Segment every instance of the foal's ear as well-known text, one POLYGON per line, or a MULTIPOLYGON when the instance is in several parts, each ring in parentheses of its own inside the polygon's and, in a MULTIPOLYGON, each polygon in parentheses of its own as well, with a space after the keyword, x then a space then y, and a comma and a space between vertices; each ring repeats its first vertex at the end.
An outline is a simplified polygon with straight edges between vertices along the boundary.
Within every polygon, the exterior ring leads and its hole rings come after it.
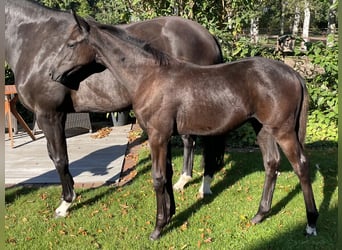
POLYGON ((85 32, 87 33, 89 32, 90 28, 89 24, 82 18, 78 16, 74 10, 72 9, 71 11, 74 18, 81 32, 85 32))

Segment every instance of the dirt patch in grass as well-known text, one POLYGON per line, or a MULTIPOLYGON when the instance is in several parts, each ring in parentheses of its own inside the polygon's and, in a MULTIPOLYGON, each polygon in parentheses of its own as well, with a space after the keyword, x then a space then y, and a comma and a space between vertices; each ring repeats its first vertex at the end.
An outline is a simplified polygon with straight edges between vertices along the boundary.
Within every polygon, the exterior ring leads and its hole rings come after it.
POLYGON ((133 124, 128 136, 128 145, 127 147, 122 169, 119 182, 117 184, 118 186, 122 186, 126 184, 131 182, 135 176, 136 176, 137 172, 135 169, 135 167, 138 161, 138 157, 139 151, 141 148, 146 146, 147 142, 146 138, 142 136, 142 130, 138 124, 133 124))

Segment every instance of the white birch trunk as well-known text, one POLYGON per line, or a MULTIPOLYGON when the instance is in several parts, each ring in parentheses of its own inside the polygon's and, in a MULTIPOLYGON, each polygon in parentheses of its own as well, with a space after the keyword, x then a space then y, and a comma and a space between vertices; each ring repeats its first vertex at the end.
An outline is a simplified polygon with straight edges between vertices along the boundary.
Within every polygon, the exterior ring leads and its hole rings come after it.
POLYGON ((258 42, 259 30, 259 18, 257 17, 253 17, 255 18, 251 18, 251 23, 250 30, 251 40, 253 43, 257 43, 258 42))
POLYGON ((280 28, 280 35, 284 35, 284 31, 285 19, 285 14, 286 4, 285 0, 282 0, 281 4, 282 6, 281 13, 280 28))
POLYGON ((336 13, 336 0, 330 0, 330 4, 328 20, 328 31, 327 42, 327 46, 330 47, 334 45, 334 38, 336 31, 336 18, 337 20, 336 13))
POLYGON ((300 9, 297 5, 295 8, 295 13, 293 25, 292 32, 292 34, 294 37, 298 35, 299 26, 300 22, 300 9))
POLYGON ((305 0, 304 11, 304 15, 303 28, 302 37, 303 41, 301 45, 301 49, 303 50, 307 50, 306 43, 309 39, 309 35, 310 19, 310 7, 309 0, 305 0))

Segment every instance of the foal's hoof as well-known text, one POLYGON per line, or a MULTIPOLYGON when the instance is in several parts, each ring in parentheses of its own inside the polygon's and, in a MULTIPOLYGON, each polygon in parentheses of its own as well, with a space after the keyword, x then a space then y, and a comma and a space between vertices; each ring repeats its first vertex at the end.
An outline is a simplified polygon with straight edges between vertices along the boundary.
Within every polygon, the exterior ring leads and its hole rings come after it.
POLYGON ((206 195, 208 198, 208 196, 212 195, 212 194, 211 190, 210 192, 206 192, 206 193, 199 191, 201 192, 198 192, 197 198, 200 199, 204 199, 206 195))
POLYGON ((264 220, 265 216, 258 214, 256 215, 251 219, 251 223, 255 225, 255 224, 259 224, 260 223, 264 220))
POLYGON ((149 238, 151 241, 154 241, 159 239, 161 234, 162 233, 158 230, 154 230, 151 234, 149 238))
POLYGON ((317 232, 315 227, 310 227, 312 226, 307 225, 305 232, 305 235, 308 236, 317 236, 317 232))

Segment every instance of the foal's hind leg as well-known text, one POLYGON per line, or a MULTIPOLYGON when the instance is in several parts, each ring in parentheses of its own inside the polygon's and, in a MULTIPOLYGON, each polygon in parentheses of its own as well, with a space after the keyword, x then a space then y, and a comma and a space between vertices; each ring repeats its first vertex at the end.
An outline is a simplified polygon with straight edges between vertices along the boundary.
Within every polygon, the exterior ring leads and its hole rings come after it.
POLYGON ((264 129, 261 129, 257 137, 258 143, 262 154, 265 171, 265 178, 262 196, 259 206, 258 212, 251 221, 255 224, 261 222, 270 211, 271 207, 272 200, 277 178, 280 161, 280 156, 279 152, 278 147, 275 140, 272 135, 268 134, 264 129))
POLYGON ((316 224, 318 216, 319 215, 316 206, 313 193, 310 177, 309 167, 309 163, 297 138, 296 134, 294 133, 285 133, 281 136, 278 136, 278 142, 282 149, 292 166, 295 172, 299 178, 304 197, 305 204, 308 224, 306 230, 306 235, 317 235, 316 228, 316 224))
POLYGON ((195 139, 193 136, 189 135, 183 135, 181 136, 183 143, 184 147, 183 162, 183 166, 182 173, 179 179, 173 186, 174 190, 183 190, 185 185, 192 179, 193 164, 194 154, 195 143, 195 139))
POLYGON ((61 181, 62 189, 62 200, 60 205, 55 211, 55 217, 66 217, 68 208, 71 206, 72 202, 76 197, 73 187, 74 183, 73 179, 69 171, 69 166, 66 141, 64 132, 65 114, 61 113, 56 113, 51 116, 51 112, 47 117, 47 115, 37 113, 37 121, 39 126, 43 131, 47 141, 47 147, 49 156, 53 162, 58 173, 61 181))

